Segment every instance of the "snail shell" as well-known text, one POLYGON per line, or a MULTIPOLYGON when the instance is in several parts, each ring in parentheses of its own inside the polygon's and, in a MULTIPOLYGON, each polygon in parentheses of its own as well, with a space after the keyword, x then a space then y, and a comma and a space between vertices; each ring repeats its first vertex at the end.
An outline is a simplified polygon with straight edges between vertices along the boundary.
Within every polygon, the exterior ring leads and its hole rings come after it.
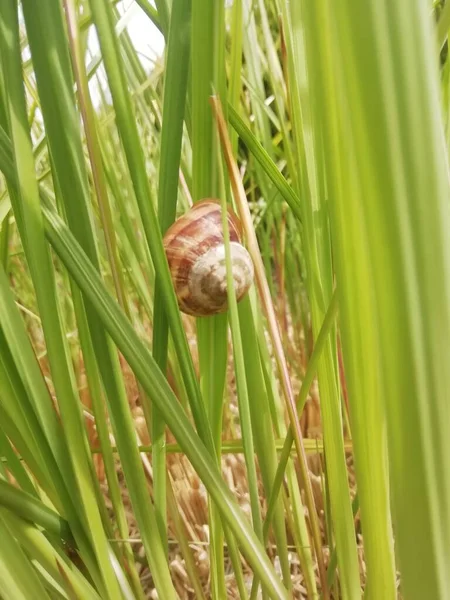
MULTIPOLYGON (((217 201, 208 199, 197 203, 168 229, 164 237, 164 245, 180 310, 193 316, 207 316, 225 312, 228 306, 225 250, 222 226, 221 206, 217 201)), ((252 283, 254 274, 253 264, 250 255, 240 242, 242 232, 238 218, 229 209, 228 217, 232 270, 235 290, 238 303, 244 297, 252 283)))

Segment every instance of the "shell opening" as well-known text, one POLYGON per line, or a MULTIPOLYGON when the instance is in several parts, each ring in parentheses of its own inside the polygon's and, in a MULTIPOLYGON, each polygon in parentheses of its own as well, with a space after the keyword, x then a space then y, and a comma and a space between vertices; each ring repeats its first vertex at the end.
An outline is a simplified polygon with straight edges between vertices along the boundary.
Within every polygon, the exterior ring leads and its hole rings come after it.
MULTIPOLYGON (((223 243, 209 249, 206 253, 199 257, 192 267, 188 281, 192 313, 200 316, 205 315, 217 314, 226 311, 228 304, 226 271, 225 248, 223 243)), ((247 250, 240 244, 236 242, 230 242, 231 258, 233 277, 237 300, 239 302, 247 292, 253 282, 254 272, 252 260, 247 250)))

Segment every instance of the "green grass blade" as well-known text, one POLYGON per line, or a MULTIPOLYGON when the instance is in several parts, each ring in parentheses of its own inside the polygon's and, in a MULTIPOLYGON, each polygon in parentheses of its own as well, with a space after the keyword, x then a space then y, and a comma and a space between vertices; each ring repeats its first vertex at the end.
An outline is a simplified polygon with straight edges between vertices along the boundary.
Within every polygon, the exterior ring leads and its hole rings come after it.
MULTIPOLYGON (((253 316, 249 299, 245 298, 240 305, 239 322, 240 322, 245 370, 247 381, 254 441, 266 494, 269 498, 276 470, 277 457, 268 401, 263 375, 260 363, 254 356, 254 350, 258 345, 253 316)), ((274 511, 273 527, 285 585, 289 590, 291 585, 290 568, 287 547, 287 540, 284 519, 283 505, 281 501, 276 503, 274 511)))
MULTIPOLYGON (((190 0, 182 0, 175 3, 171 16, 169 37, 166 52, 166 67, 164 89, 163 121, 161 139, 158 197, 158 218, 163 235, 175 219, 176 212, 183 126, 187 90, 190 49, 190 0)), ((152 458, 155 506, 163 538, 166 536, 166 493, 165 424, 155 407, 152 414, 152 458)), ((165 298, 160 289, 157 278, 155 289, 154 308, 153 355, 161 370, 165 372, 167 364, 168 336, 168 323, 164 307, 165 298)))
POLYGON ((251 420, 249 394, 244 359, 244 355, 237 301, 234 288, 231 254, 229 235, 228 214, 226 202, 222 202, 222 226, 225 244, 225 251, 229 315, 233 346, 233 351, 240 418, 241 420, 242 437, 247 470, 253 528, 262 543, 263 538, 261 514, 259 500, 257 475, 254 457, 255 452, 251 420))
MULTIPOLYGON (((86 204, 87 190, 87 181, 84 170, 81 146, 77 130, 78 125, 72 97, 69 60, 65 43, 63 23, 59 7, 51 1, 40 4, 38 12, 32 3, 23 6, 31 44, 49 142, 53 151, 52 155, 64 204, 72 227, 95 263, 97 259, 95 242, 90 227, 90 218, 86 204), (66 90, 66 95, 58 99, 53 96, 51 89, 66 90), (56 54, 52 51, 56 45, 61 50, 56 54), (55 59, 61 68, 53 68, 55 59), (46 27, 39 26, 43 19, 46 27), (70 131, 70 137, 65 136, 70 131)), ((151 534, 156 528, 156 522, 148 496, 139 456, 136 448, 134 427, 121 377, 118 373, 118 361, 110 342, 103 333, 102 328, 90 312, 88 306, 88 318, 99 365, 109 400, 114 399, 115 403, 111 403, 115 437, 121 448, 121 455, 137 519, 141 525, 141 532, 157 586, 168 598, 174 595, 168 567, 159 538, 151 534)), ((106 528, 94 523, 90 527, 96 547, 106 540, 106 528)), ((121 566, 115 568, 116 573, 110 572, 111 597, 121 597, 116 577, 121 566)), ((98 553, 100 564, 105 563, 111 570, 110 553, 106 545, 98 553)), ((94 504, 88 506, 87 514, 92 521, 99 496, 98 494, 94 504)), ((79 442, 82 436, 77 433, 78 453, 84 448, 79 442)), ((86 474, 84 480, 90 481, 86 474)))
MULTIPOLYGON (((4 461, 4 465, 8 470, 21 489, 26 492, 35 496, 37 496, 36 489, 22 462, 17 455, 12 446, 4 431, 0 430, 0 455, 4 461)), ((4 474, 4 475, 6 479, 6 474, 4 474)))
MULTIPOLYGON (((241 88, 242 53, 243 33, 242 0, 236 0, 231 7, 232 13, 230 28, 231 32, 230 70, 230 74, 228 80, 228 105, 236 109, 239 105, 239 100, 241 88)), ((238 142, 237 133, 230 129, 230 138, 235 159, 237 154, 238 142)))
MULTIPOLYGON (((214 89, 225 95, 225 66, 223 58, 223 44, 225 28, 223 3, 212 3, 207 0, 193 0, 192 6, 191 85, 190 91, 191 109, 192 177, 192 195, 194 202, 206 198, 226 198, 222 178, 222 166, 220 161, 212 113, 208 100, 214 89)), ((199 355, 200 378, 203 400, 206 405, 211 426, 216 454, 220 466, 224 390, 225 382, 228 350, 227 345, 227 315, 217 315, 197 319, 197 339, 199 355)), ((222 522, 212 502, 209 507, 209 515, 211 536, 210 555, 212 587, 211 594, 213 600, 217 600, 226 595, 223 547, 224 536, 222 522)), ((233 553, 233 543, 228 535, 229 546, 233 553)))
POLYGON ((64 554, 62 550, 56 548, 42 532, 35 526, 20 518, 14 514, 3 510, 2 515, 3 519, 14 534, 22 547, 30 559, 37 563, 64 589, 66 581, 68 582, 75 593, 77 598, 86 598, 86 600, 100 600, 100 597, 74 564, 70 562, 64 554))
POLYGON ((170 4, 168 0, 155 0, 158 18, 161 25, 161 29, 163 32, 166 39, 167 40, 170 34, 169 30, 171 25, 170 4))
POLYGON ((73 545, 73 538, 68 523, 52 510, 47 507, 39 500, 27 493, 18 489, 5 481, 0 480, 0 504, 24 519, 37 524, 51 534, 73 545))
POLYGON ((282 175, 265 149, 257 139, 233 107, 230 104, 228 107, 230 123, 251 152, 261 165, 267 175, 273 182, 300 222, 302 221, 300 204, 300 200, 286 180, 282 175))
POLYGON ((25 600, 37 596, 43 599, 50 598, 37 575, 36 572, 12 534, 1 514, 0 515, 0 533, 1 537, 0 550, 0 586, 2 591, 2 595, 19 600, 25 600))

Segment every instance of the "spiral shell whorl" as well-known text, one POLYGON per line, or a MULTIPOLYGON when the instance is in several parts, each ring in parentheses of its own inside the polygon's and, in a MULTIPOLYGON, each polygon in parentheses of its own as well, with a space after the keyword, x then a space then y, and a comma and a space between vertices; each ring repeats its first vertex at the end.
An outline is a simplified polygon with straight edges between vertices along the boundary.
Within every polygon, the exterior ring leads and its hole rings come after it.
MULTIPOLYGON (((210 249, 194 263, 190 272, 188 283, 190 294, 190 304, 198 306, 197 314, 204 310, 208 314, 213 314, 225 311, 228 305, 226 268, 225 245, 221 244, 210 249)), ((246 294, 253 279, 253 266, 247 250, 240 244, 236 242, 230 242, 232 271, 237 300, 238 301, 246 294)))
MULTIPOLYGON (((164 244, 174 285, 180 308, 183 312, 196 316, 206 316, 223 312, 227 309, 228 302, 227 296, 225 249, 223 237, 220 205, 214 200, 206 200, 198 203, 172 225, 164 236, 164 244)), ((247 251, 240 243, 240 223, 234 214, 229 211, 228 216, 232 270, 235 290, 238 301, 246 294, 253 280, 253 266, 251 258, 247 251)))

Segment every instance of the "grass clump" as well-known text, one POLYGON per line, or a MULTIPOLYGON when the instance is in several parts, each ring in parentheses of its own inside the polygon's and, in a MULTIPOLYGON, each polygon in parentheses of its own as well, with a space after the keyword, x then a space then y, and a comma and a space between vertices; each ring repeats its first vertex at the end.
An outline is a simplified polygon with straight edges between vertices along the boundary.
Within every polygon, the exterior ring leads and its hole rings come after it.
POLYGON ((445 559, 450 544, 447 403, 449 384, 446 365, 450 335, 448 247, 448 64, 446 48, 450 17, 447 2, 436 3, 432 20, 426 2, 331 2, 165 0, 117 2, 106 0, 4 0, 0 13, 0 553, 1 598, 203 598, 446 599, 450 582, 445 559), (180 312, 164 250, 163 236, 174 220, 203 198, 213 198, 236 213, 255 269, 255 284, 239 304, 233 294, 227 220, 223 217, 229 311, 195 319, 180 312), (164 54, 148 69, 126 27, 134 15, 165 38, 164 54), (92 55, 92 32, 98 38, 98 54, 92 55))

